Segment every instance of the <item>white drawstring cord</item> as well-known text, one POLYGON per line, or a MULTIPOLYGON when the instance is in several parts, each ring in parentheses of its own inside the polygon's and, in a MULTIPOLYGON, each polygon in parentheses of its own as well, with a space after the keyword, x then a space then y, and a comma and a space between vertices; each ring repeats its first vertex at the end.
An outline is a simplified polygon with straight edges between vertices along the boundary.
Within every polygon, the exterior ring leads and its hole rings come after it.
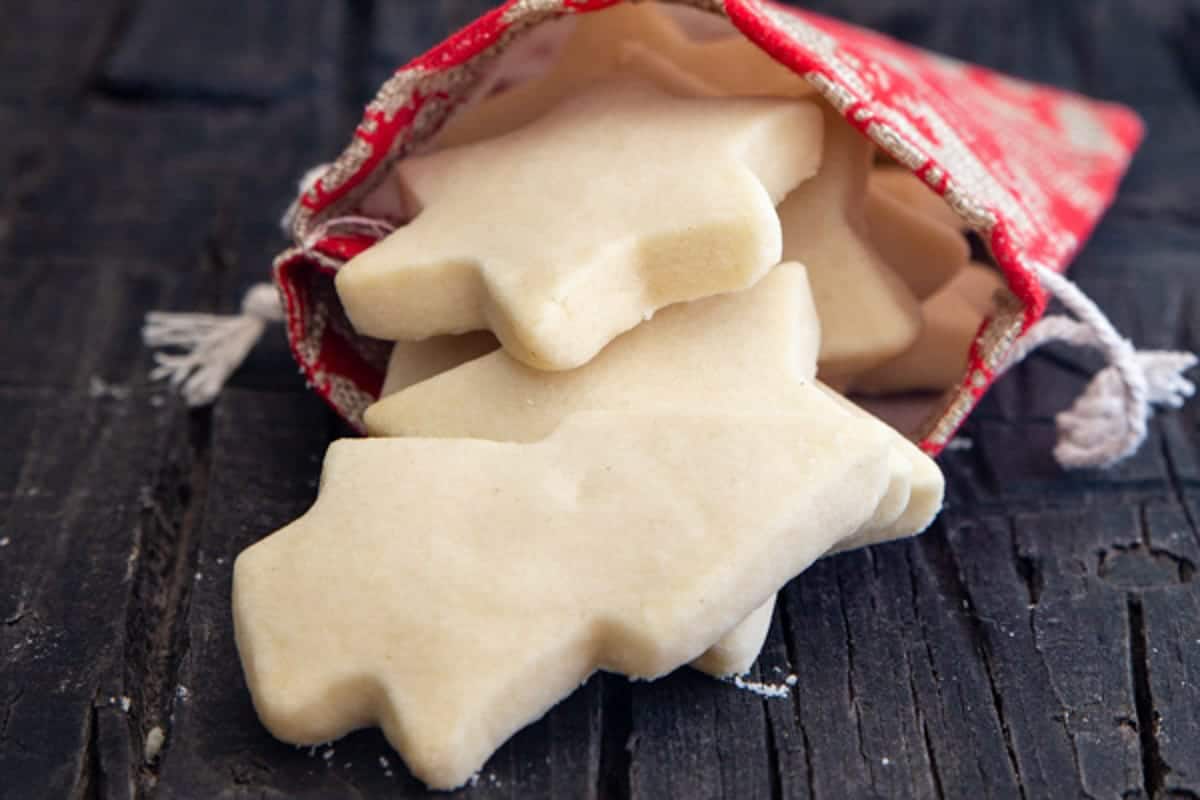
MULTIPOLYGON (((240 315, 228 315, 154 311, 147 314, 142 333, 144 343, 152 349, 183 348, 181 353, 155 353, 156 368, 151 372, 151 380, 167 379, 172 387, 180 390, 190 407, 212 403, 228 379, 241 364, 261 337, 268 323, 284 321, 284 312, 278 293, 271 283, 253 285, 243 298, 240 315)), ((315 228, 300 244, 305 251, 312 250, 325 237, 335 232, 365 234, 378 239, 392 232, 396 226, 380 220, 352 215, 327 220, 315 228)))
MULTIPOLYGON (((150 349, 182 348, 182 353, 155 353, 156 368, 151 372, 151 380, 167 379, 173 388, 179 389, 190 407, 212 403, 227 380, 241 364, 261 337, 268 323, 284 321, 284 312, 278 293, 271 283, 253 285, 243 298, 240 314, 231 316, 178 312, 155 311, 148 313, 142 333, 143 341, 150 349)), ((352 215, 327 220, 315 228, 301 243, 302 250, 310 251, 324 238, 333 233, 360 233, 380 239, 392 232, 396 226, 380 220, 352 215)))
POLYGON ((1098 372, 1071 408, 1056 415, 1058 439, 1053 455, 1064 468, 1109 467, 1134 453, 1144 441, 1153 404, 1177 408, 1196 391, 1193 383, 1182 375, 1198 363, 1193 353, 1173 351, 1138 351, 1117 332, 1103 312, 1072 281, 1042 265, 1035 265, 1035 272, 1045 289, 1059 299, 1076 320, 1062 314, 1045 317, 1033 325, 1015 344, 996 374, 1003 374, 1043 344, 1057 341, 1100 349, 1109 365, 1098 372))
MULTIPOLYGON (((244 361, 270 323, 284 321, 284 310, 275 286, 262 282, 251 287, 243 297, 240 314, 232 315, 154 311, 147 314, 142 331, 144 344, 151 349, 180 348, 182 353, 155 353, 155 366, 150 376, 152 380, 168 380, 173 389, 179 390, 190 407, 212 403, 231 375, 244 361)), ((382 238, 394 230, 395 225, 376 219, 352 215, 327 220, 307 235, 300 246, 309 252, 325 237, 333 232, 356 233, 382 238)), ((321 164, 307 171, 300 182, 300 193, 304 194, 329 165, 321 164)), ((285 213, 281 224, 290 236, 295 205, 285 213)))
POLYGON ((175 312, 149 312, 142 331, 143 342, 150 348, 183 348, 183 353, 155 353, 156 366, 150 376, 152 380, 167 379, 172 387, 179 390, 190 407, 212 403, 228 379, 243 361, 260 338, 268 323, 283 320, 283 311, 275 287, 271 284, 257 284, 248 291, 242 301, 241 314, 232 316, 175 312))

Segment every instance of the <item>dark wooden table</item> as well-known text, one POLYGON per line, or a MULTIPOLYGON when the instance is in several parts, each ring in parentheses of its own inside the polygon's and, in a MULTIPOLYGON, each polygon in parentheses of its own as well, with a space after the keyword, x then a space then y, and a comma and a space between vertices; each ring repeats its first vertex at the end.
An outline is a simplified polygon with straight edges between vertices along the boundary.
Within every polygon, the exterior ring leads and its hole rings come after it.
MULTIPOLYGON (((151 360, 138 341, 142 314, 152 308, 231 310, 283 242, 276 222, 304 168, 339 151, 367 98, 388 72, 485 8, 485 0, 207 0, 0 0, 0 785, 3 798, 115 797, 410 797, 424 794, 377 732, 363 732, 311 753, 276 743, 255 720, 231 640, 230 563, 243 547, 303 511, 312 500, 324 445, 343 430, 298 378, 276 329, 212 409, 190 412, 146 378, 151 360)), ((652 685, 601 675, 502 748, 466 795, 474 797, 1200 797, 1200 467, 1200 403, 1158 418, 1141 454, 1112 472, 1063 475, 1051 461, 1052 415, 1080 390, 1094 362, 1074 351, 1054 350, 1034 358, 995 388, 965 431, 975 447, 946 455, 949 506, 924 538, 824 560, 786 588, 757 676, 799 675, 792 699, 768 701, 685 670, 652 685)), ((1110 213, 1071 272, 1140 345, 1200 349, 1200 6, 1194 0, 1055 2, 1027 0, 813 0, 811 6, 962 58, 1132 104, 1148 119, 1150 136, 1110 213)))

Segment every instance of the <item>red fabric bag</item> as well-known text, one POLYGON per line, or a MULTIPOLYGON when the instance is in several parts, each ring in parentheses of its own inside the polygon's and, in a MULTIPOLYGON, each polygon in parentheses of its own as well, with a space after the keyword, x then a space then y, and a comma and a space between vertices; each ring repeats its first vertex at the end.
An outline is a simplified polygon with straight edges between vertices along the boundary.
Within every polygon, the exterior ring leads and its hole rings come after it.
MULTIPOLYGON (((1127 108, 1007 77, 989 70, 912 48, 878 34, 808 12, 759 0, 672 0, 725 19, 760 48, 810 82, 855 128, 932 187, 988 244, 1012 291, 980 329, 961 386, 947 394, 922 429, 920 445, 933 455, 942 449, 1010 358, 1014 342, 1044 316, 1048 286, 1056 292, 1053 275, 1062 272, 1110 202, 1143 132, 1139 118, 1127 108)), ((509 0, 396 72, 380 89, 343 154, 311 179, 291 210, 288 222, 297 245, 278 256, 273 272, 285 305, 287 334, 295 357, 312 387, 355 428, 380 391, 389 345, 355 334, 341 308, 332 280, 340 265, 382 237, 388 227, 373 226, 362 202, 383 182, 392 164, 432 135, 483 80, 502 54, 554 18, 604 9, 623 0, 509 0)), ((1141 437, 1145 431, 1146 381, 1137 368, 1118 364, 1117 354, 1111 358, 1129 403, 1141 403, 1141 437)), ((1095 346, 1120 349, 1120 343, 1106 343, 1103 330, 1095 346)), ((1072 308, 1085 322, 1087 309, 1072 308)))

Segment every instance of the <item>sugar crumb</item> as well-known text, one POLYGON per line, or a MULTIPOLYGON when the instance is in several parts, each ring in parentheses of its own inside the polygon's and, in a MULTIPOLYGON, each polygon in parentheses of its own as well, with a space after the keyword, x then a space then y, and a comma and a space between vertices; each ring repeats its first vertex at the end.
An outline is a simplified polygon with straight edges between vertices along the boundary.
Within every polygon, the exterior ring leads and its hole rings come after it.
POLYGON ((735 676, 730 680, 734 686, 740 689, 747 691, 764 698, 775 699, 788 697, 790 693, 787 685, 770 684, 754 681, 745 680, 742 676, 735 676))

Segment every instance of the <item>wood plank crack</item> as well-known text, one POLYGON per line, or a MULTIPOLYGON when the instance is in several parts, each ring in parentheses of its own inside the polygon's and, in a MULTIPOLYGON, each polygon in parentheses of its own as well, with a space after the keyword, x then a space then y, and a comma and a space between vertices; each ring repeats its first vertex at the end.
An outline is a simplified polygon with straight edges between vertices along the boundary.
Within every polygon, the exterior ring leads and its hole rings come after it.
MULTIPOLYGON (((987 684, 991 702, 999 727, 1008 763, 1020 796, 1024 800, 1026 792, 1009 723, 1005 715, 1003 698, 995 677, 987 634, 983 626, 983 621, 968 589, 957 555, 943 537, 941 541, 929 540, 924 541, 924 550, 939 582, 943 595, 948 598, 957 598, 958 606, 987 684)), ((981 768, 981 777, 986 781, 986 771, 981 768)))
POLYGON ((84 744, 78 778, 70 796, 74 800, 99 800, 101 796, 101 776, 97 698, 93 699, 89 713, 85 718, 84 744))
MULTIPOLYGON (((169 738, 179 667, 188 650, 186 621, 197 557, 197 533, 207 491, 210 457, 211 409, 201 409, 189 414, 187 436, 180 435, 175 441, 159 480, 143 492, 139 547, 140 554, 133 580, 133 591, 126 619, 126 685, 132 694, 137 713, 139 745, 155 727, 169 738)), ((157 782, 160 757, 145 758, 138 773, 138 796, 148 796, 157 782)))
POLYGON ((762 702, 763 710, 764 733, 768 763, 769 793, 770 800, 782 800, 783 795, 780 771, 779 755, 777 749, 777 744, 772 724, 768 704, 770 700, 764 698, 762 702))
MULTIPOLYGON (((914 559, 911 554, 905 558, 909 573, 911 610, 913 617, 920 629, 922 643, 931 677, 931 684, 938 701, 936 708, 940 709, 943 704, 941 694, 941 682, 932 650, 928 630, 921 615, 918 600, 919 582, 914 559)), ((945 797, 942 780, 928 724, 922 714, 921 725, 925 752, 928 759, 937 797, 941 800, 945 797)), ((914 702, 917 708, 921 707, 916 701, 916 691, 913 683, 915 671, 910 670, 910 687, 914 694, 914 702)))
MULTIPOLYGON (((1026 793, 1008 719, 1005 714, 1003 697, 993 672, 992 658, 987 637, 970 595, 965 586, 961 586, 972 633, 988 685, 991 699, 1001 731, 1010 766, 1017 779, 1018 790, 1022 799, 1026 798, 1026 793)), ((1078 768, 1078 758, 1076 753, 1076 765, 1078 768)))
POLYGON ((847 614, 846 605, 844 594, 847 589, 839 571, 838 584, 839 591, 838 608, 840 614, 847 654, 846 685, 848 701, 854 715, 858 752, 864 766, 868 767, 866 771, 868 779, 874 784, 873 770, 869 769, 870 764, 864 738, 862 712, 854 681, 856 653, 851 624, 847 614))
MULTIPOLYGON (((819 796, 816 791, 814 765, 812 759, 812 745, 800 706, 802 693, 793 690, 789 696, 794 721, 800 734, 803 751, 807 797, 811 800, 815 800, 819 796)), ((782 637, 789 673, 796 669, 797 661, 794 638, 786 633, 795 630, 788 602, 777 602, 776 609, 781 628, 785 633, 782 637)), ((782 784, 782 776, 778 775, 779 780, 782 784)))
POLYGON ((1143 784, 1147 797, 1153 800, 1158 797, 1171 770, 1163 760, 1157 739, 1159 716, 1155 708, 1150 684, 1147 637, 1142 602, 1139 594, 1132 592, 1127 595, 1128 618, 1130 633, 1130 660, 1143 768, 1143 784))
POLYGON ((6 744, 9 740, 8 730, 14 709, 24 695, 25 691, 23 686, 18 685, 10 696, 5 699, 4 703, 3 712, 0 716, 0 745, 6 744))
POLYGON ((597 796, 610 800, 623 800, 631 796, 631 771, 632 752, 636 747, 636 741, 633 734, 632 689, 628 681, 620 676, 607 674, 602 677, 602 723, 601 746, 599 759, 597 796))
POLYGON ((929 762, 936 797, 940 800, 944 800, 945 796, 941 775, 938 766, 928 727, 928 726, 922 718, 921 722, 922 736, 926 755, 929 762))

